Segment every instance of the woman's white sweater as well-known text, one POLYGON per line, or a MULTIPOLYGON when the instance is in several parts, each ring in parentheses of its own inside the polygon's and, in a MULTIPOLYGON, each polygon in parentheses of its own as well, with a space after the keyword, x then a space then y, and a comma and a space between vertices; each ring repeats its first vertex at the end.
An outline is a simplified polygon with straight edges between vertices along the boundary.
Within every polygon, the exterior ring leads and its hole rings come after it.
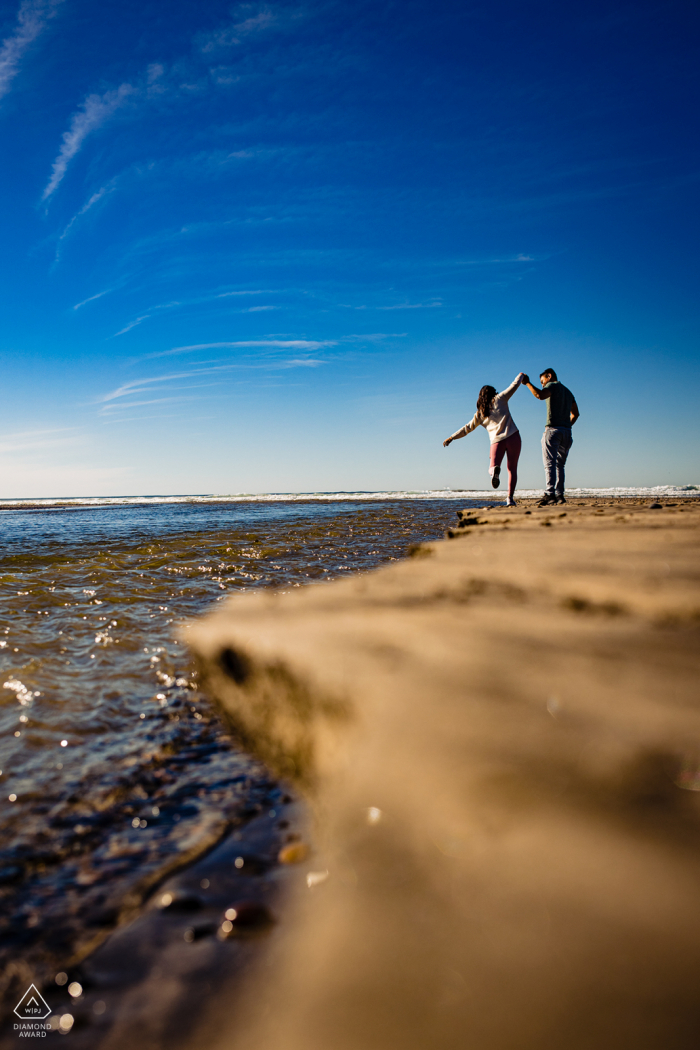
POLYGON ((470 422, 466 424, 451 436, 452 440, 462 438, 474 430, 480 425, 485 427, 488 432, 491 444, 505 439, 516 433, 518 429, 511 416, 508 404, 510 398, 522 382, 523 375, 522 371, 507 388, 495 396, 489 416, 485 418, 478 409, 470 422))

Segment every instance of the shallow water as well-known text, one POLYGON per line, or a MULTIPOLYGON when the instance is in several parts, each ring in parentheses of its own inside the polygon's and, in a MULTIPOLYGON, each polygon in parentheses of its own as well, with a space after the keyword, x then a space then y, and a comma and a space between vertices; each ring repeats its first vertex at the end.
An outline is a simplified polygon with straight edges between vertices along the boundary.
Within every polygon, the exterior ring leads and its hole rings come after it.
POLYGON ((265 770, 235 749, 223 725, 200 693, 184 647, 173 636, 178 623, 198 614, 230 592, 253 587, 289 588, 366 570, 404 555, 410 543, 439 536, 455 516, 454 499, 363 501, 296 501, 192 502, 0 510, 2 553, 0 557, 0 842, 0 960, 5 985, 42 978, 96 940, 165 873, 205 849, 233 823, 255 812, 271 788, 265 770))

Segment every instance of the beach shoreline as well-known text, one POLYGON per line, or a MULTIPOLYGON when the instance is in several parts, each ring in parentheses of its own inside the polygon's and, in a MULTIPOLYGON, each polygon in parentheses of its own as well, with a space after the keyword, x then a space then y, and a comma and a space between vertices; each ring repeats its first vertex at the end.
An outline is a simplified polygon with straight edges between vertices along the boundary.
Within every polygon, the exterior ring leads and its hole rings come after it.
MULTIPOLYGON (((3 1000, 9 1016, 30 982, 51 993, 70 1011, 67 991, 54 985, 54 975, 65 970, 78 980, 86 956, 93 957, 97 943, 123 943, 123 932, 149 910, 155 887, 172 877, 186 877, 191 862, 217 851, 233 825, 249 823, 245 813, 266 788, 267 774, 240 752, 198 686, 192 663, 175 635, 176 625, 223 601, 227 589, 289 588, 351 574, 403 556, 411 543, 443 533, 445 502, 392 503, 219 505, 84 508, 15 511, 5 515, 0 616, 0 663, 2 667, 2 852, 0 876, 3 1000)), ((120 1010, 111 992, 99 1027, 101 1039, 120 1010)), ((164 1016, 165 1008, 153 1003, 148 1016, 164 1016)), ((76 1016, 87 1025, 84 1003, 78 1003, 76 1016)))
MULTIPOLYGON (((55 510, 59 511, 101 509, 112 507, 148 507, 188 505, 217 505, 293 503, 297 504, 360 503, 364 502, 423 501, 442 500, 458 502, 462 500, 492 501, 504 498, 502 492, 496 492, 491 488, 470 489, 447 488, 426 490, 327 491, 311 492, 168 495, 138 495, 115 497, 38 497, 0 499, 0 511, 55 510)), ((646 487, 624 486, 613 488, 576 488, 568 490, 570 499, 691 499, 700 497, 700 486, 689 485, 679 486, 660 485, 646 487)), ((542 494, 540 489, 519 489, 517 499, 538 500, 542 494)))

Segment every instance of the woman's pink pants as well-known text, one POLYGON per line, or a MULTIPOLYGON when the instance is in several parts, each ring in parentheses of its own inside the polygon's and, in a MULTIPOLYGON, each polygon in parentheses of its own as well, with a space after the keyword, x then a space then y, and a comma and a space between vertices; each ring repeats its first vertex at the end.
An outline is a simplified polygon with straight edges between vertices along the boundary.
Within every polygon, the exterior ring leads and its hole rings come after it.
POLYGON ((509 437, 490 444, 490 463, 491 473, 493 473, 493 468, 501 465, 503 458, 507 453, 508 485, 508 498, 513 498, 517 482, 517 466, 521 450, 521 437, 518 430, 509 437))

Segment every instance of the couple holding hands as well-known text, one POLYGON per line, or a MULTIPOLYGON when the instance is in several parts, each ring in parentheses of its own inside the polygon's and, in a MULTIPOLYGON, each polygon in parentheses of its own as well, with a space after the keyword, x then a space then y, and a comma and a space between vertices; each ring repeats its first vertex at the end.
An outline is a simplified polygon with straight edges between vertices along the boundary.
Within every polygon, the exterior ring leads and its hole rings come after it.
POLYGON ((490 472, 493 488, 499 488, 502 459, 507 455, 508 489, 507 506, 515 506, 514 493, 517 482, 517 466, 521 448, 520 433, 511 416, 508 403, 514 393, 521 384, 525 384, 536 398, 547 402, 547 419, 542 441, 542 447, 546 482, 544 495, 537 505, 542 506, 565 502, 565 463, 572 444, 572 426, 580 415, 573 393, 559 381, 554 370, 549 367, 540 374, 541 389, 534 388, 527 374, 521 372, 510 385, 499 394, 493 386, 486 385, 481 388, 477 401, 477 411, 470 421, 443 442, 445 448, 454 440, 464 437, 479 426, 485 427, 490 437, 490 472))

